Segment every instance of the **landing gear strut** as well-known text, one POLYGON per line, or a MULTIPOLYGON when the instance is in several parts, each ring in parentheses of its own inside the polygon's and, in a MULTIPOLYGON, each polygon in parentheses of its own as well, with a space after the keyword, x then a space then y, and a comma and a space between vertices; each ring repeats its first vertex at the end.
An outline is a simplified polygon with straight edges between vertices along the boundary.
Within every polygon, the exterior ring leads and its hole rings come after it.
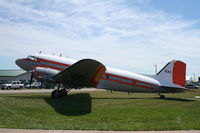
POLYGON ((60 92, 59 90, 55 90, 51 93, 51 97, 54 98, 60 98, 61 97, 60 92))
POLYGON ((51 97, 54 98, 59 98, 63 96, 67 96, 68 93, 70 89, 66 89, 66 87, 64 84, 64 88, 60 90, 61 83, 60 85, 59 83, 58 87, 59 88, 55 90, 51 93, 51 97))
POLYGON ((165 97, 163 94, 162 96, 159 92, 160 99, 164 99, 165 97))

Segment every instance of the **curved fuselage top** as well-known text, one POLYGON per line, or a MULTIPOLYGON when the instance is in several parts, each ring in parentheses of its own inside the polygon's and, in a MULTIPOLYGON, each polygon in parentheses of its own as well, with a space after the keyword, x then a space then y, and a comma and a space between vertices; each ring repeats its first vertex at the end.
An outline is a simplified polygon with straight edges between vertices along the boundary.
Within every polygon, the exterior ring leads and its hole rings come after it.
MULTIPOLYGON (((77 60, 72 59, 68 58, 51 55, 45 54, 32 54, 34 55, 30 55, 26 58, 16 60, 16 64, 23 69, 27 71, 34 70, 35 67, 46 67, 58 70, 63 70, 77 62, 77 60)), ((160 84, 159 81, 150 77, 145 76, 131 72, 119 69, 112 68, 110 67, 106 67, 106 71, 104 77, 103 75, 102 80, 104 80, 110 83, 110 82, 114 82, 123 84, 128 85, 134 85, 138 87, 151 88, 157 87, 161 85, 160 84)))

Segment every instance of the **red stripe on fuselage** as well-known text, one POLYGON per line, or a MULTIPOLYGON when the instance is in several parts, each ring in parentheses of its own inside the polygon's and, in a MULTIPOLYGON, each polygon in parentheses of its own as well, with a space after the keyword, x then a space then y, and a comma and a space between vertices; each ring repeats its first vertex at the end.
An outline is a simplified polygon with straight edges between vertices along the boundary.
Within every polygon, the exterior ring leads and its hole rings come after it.
POLYGON ((58 62, 48 60, 39 58, 36 59, 39 61, 41 61, 49 63, 63 66, 67 67, 70 66, 70 65, 58 62))
POLYGON ((134 79, 122 76, 118 75, 111 74, 109 73, 105 73, 105 75, 112 76, 124 79, 132 81, 134 83, 138 82, 142 83, 153 86, 157 86, 157 85, 145 82, 134 79))
POLYGON ((42 64, 41 67, 47 67, 52 69, 61 70, 59 71, 66 69, 64 68, 57 67, 46 65, 42 64))
POLYGON ((132 83, 130 83, 126 82, 113 79, 108 79, 103 77, 102 79, 111 81, 123 84, 128 85, 130 85, 144 88, 148 89, 152 89, 150 90, 155 89, 150 87, 149 87, 136 84, 132 83))
MULTIPOLYGON (((148 85, 154 86, 157 87, 157 85, 145 82, 130 78, 122 76, 109 73, 105 73, 105 75, 111 76, 124 79, 129 80, 132 82, 130 83, 126 82, 113 79, 105 78, 102 77, 102 79, 111 81, 120 83, 128 85, 132 85, 148 89, 154 89, 154 88, 141 85, 136 84, 136 82, 142 83, 148 85)), ((60 65, 62 66, 69 67, 70 65, 62 63, 57 62, 44 59, 38 58, 37 57, 37 61, 41 62, 39 61, 41 61, 56 65, 60 65)), ((44 64, 41 64, 41 67, 46 67, 58 70, 64 70, 65 68, 56 67, 44 64)), ((32 61, 31 59, 30 61, 32 61)))

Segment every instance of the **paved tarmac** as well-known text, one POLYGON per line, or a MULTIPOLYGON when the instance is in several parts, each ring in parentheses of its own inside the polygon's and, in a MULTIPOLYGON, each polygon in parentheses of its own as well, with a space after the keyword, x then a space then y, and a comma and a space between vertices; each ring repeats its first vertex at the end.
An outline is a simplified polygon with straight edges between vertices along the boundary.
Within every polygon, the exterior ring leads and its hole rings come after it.
MULTIPOLYGON (((31 90, 27 89, 24 89, 20 90, 0 90, 0 94, 8 94, 23 93, 50 93, 55 89, 29 89, 31 90)), ((75 89, 77 90, 73 89, 69 91, 102 91, 102 89, 98 89, 92 88, 90 89, 75 89)))
POLYGON ((0 129, 0 133, 200 133, 200 130, 188 130, 172 131, 94 131, 78 130, 39 130, 23 129, 0 129))

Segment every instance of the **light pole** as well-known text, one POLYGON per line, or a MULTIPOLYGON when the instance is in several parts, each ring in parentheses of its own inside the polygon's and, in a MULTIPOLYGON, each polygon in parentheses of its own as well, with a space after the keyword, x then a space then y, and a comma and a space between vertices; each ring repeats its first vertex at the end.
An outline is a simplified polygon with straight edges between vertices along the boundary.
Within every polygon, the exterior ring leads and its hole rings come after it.
POLYGON ((194 79, 193 81, 196 82, 195 75, 195 73, 193 73, 194 79))
POLYGON ((155 69, 155 74, 157 74, 157 64, 154 65, 155 69))

